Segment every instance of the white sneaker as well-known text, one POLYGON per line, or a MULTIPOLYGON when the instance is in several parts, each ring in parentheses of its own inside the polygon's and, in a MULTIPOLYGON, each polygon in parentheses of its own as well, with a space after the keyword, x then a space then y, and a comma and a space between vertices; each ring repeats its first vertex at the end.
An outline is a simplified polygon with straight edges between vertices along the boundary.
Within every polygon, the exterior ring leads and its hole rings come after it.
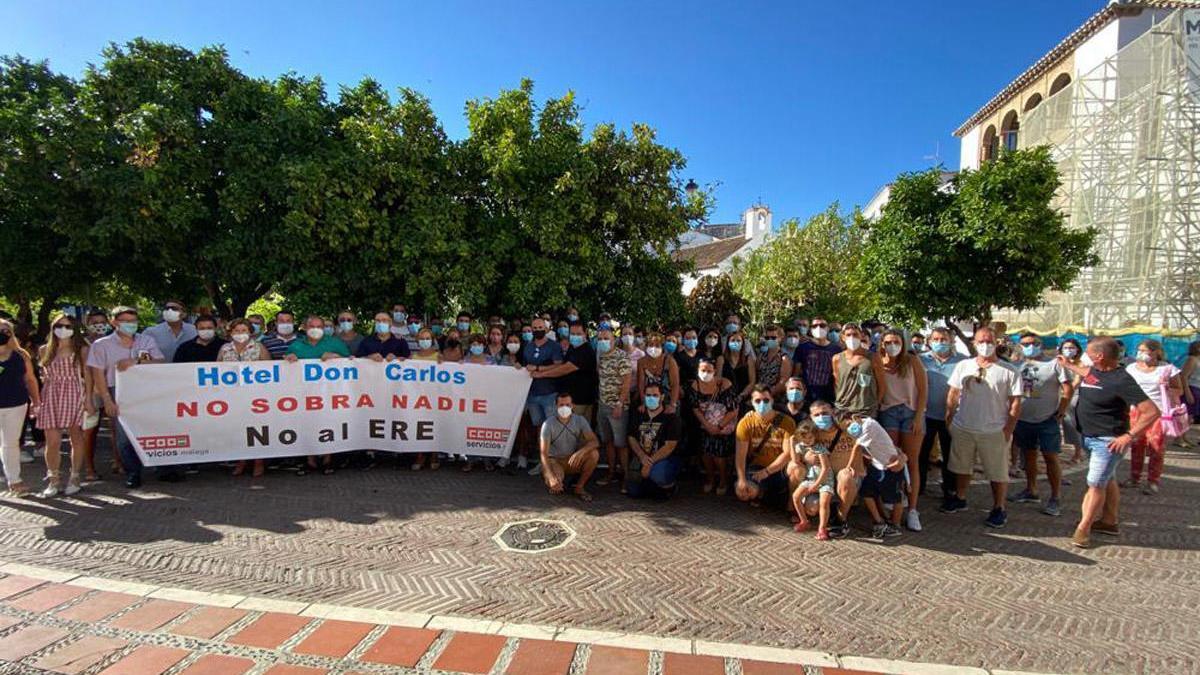
POLYGON ((59 490, 57 486, 53 484, 49 484, 38 494, 42 498, 52 498, 58 496, 59 490))
POLYGON ((535 462, 528 471, 528 475, 533 476, 538 476, 541 472, 541 468, 540 462, 535 462))
POLYGON ((522 455, 518 457, 517 464, 517 470, 524 470, 528 468, 528 463, 526 457, 522 455))
POLYGON ((905 522, 907 529, 916 532, 920 532, 922 528, 919 517, 919 512, 915 509, 909 509, 906 516, 906 522, 905 522))
POLYGON ((35 457, 33 453, 27 450, 23 449, 20 452, 20 463, 25 464, 31 463, 35 461, 35 457))
POLYGON ((79 493, 81 491, 81 487, 77 484, 73 483, 68 483, 64 489, 63 492, 64 495, 69 496, 79 493))
POLYGON ((497 467, 502 469, 508 466, 509 462, 509 457, 502 457, 497 460, 496 465, 497 467))

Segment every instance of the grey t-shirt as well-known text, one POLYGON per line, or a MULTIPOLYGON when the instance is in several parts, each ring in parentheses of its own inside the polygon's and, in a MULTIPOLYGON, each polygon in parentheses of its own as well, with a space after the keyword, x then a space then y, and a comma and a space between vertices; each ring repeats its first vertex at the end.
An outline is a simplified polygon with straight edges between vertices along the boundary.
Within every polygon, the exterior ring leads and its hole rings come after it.
POLYGON ((568 458, 577 450, 584 439, 584 435, 592 432, 590 426, 585 418, 579 415, 572 414, 565 423, 556 416, 547 419, 541 427, 540 436, 542 440, 550 443, 549 453, 552 458, 568 458))
POLYGON ((1054 360, 1026 359, 1017 365, 1021 374, 1023 398, 1020 420, 1024 422, 1039 423, 1049 419, 1057 412, 1061 393, 1061 384, 1070 381, 1069 374, 1054 360))

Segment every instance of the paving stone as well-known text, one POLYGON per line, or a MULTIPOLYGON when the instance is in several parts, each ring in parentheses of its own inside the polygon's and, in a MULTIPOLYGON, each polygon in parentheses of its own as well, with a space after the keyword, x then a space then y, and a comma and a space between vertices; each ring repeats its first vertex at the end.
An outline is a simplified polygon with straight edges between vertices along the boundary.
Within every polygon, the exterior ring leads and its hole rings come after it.
POLYGON ((180 675, 237 675, 248 671, 255 666, 255 662, 251 659, 218 654, 206 654, 181 671, 180 675))
POLYGON ((649 651, 601 646, 593 646, 587 664, 586 675, 646 675, 649 661, 649 651))
POLYGON ((8 602, 10 606, 20 609, 35 612, 44 612, 76 598, 86 593, 88 589, 62 584, 48 584, 19 598, 8 602))
POLYGON ((0 599, 5 599, 46 583, 45 581, 18 575, 9 575, 0 580, 0 599))
POLYGON ((61 618, 75 621, 90 622, 95 622, 105 618, 138 602, 142 599, 138 596, 106 591, 98 591, 70 607, 58 611, 56 615, 61 618))
POLYGON ((266 613, 228 639, 229 643, 270 649, 274 649, 308 625, 313 620, 306 617, 276 613, 266 613))
POLYGON ((112 620, 109 624, 115 628, 148 632, 156 629, 186 612, 196 606, 167 600, 151 599, 144 604, 112 620))
POLYGON ((687 654, 673 653, 668 652, 663 654, 663 675, 725 675, 725 659, 719 657, 687 654))
POLYGON ((245 610, 234 609, 221 607, 202 607, 180 623, 172 627, 169 632, 178 635, 207 639, 212 638, 248 614, 245 610))
POLYGON ((336 658, 341 658, 345 656, 351 651, 373 630, 374 626, 370 624, 336 620, 326 620, 292 650, 297 653, 336 658))
POLYGON ((578 645, 568 642, 557 642, 535 639, 523 639, 518 644, 517 650, 506 671, 509 675, 567 675, 578 645))
POLYGON ((84 637, 39 658, 34 664, 37 668, 73 675, 84 672, 126 646, 127 642, 121 639, 103 636, 85 635, 84 637))
POLYGON ((434 668, 440 670, 479 674, 488 673, 496 661, 507 640, 504 636, 467 633, 458 633, 453 636, 434 664, 434 668))
POLYGON ((22 623, 21 618, 0 615, 0 632, 12 626, 22 623))
POLYGON ((153 645, 143 645, 136 648, 118 662, 101 671, 100 675, 158 675, 169 669, 190 654, 187 650, 153 645))
POLYGON ((278 664, 265 671, 265 675, 323 675, 330 672, 326 669, 288 664, 278 664))
POLYGON ((54 643, 68 635, 67 631, 56 627, 37 625, 28 625, 5 637, 0 639, 0 660, 9 661, 17 661, 54 643))
POLYGON ((440 631, 402 627, 389 627, 375 643, 364 652, 360 660, 368 662, 409 667, 415 666, 440 634, 440 631))
POLYGON ((785 664, 748 660, 743 660, 741 663, 743 675, 804 675, 805 672, 802 666, 791 664, 785 664))

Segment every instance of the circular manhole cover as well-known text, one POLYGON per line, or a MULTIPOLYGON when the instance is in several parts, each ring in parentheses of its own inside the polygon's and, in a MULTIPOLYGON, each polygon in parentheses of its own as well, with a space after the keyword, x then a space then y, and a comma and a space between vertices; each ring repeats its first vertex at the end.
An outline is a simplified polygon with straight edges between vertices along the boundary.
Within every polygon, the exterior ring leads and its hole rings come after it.
POLYGON ((541 553, 559 548, 570 542, 575 536, 575 532, 567 524, 560 521, 534 519, 509 523, 502 526, 493 538, 501 548, 508 551, 524 553, 541 553))

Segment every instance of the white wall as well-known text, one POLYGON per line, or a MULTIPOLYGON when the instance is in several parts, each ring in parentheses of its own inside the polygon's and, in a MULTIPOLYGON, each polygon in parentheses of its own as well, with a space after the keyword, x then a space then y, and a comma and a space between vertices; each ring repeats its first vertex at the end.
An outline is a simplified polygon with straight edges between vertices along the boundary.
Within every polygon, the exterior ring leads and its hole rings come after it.
POLYGON ((979 144, 982 131, 981 126, 977 125, 961 137, 960 149, 960 170, 964 170, 969 169, 973 170, 979 168, 979 144))
POLYGON ((1120 46, 1121 20, 1114 20, 1106 26, 1077 47, 1074 53, 1074 66, 1075 72, 1073 79, 1078 80, 1081 75, 1087 74, 1106 59, 1116 54, 1120 46))

